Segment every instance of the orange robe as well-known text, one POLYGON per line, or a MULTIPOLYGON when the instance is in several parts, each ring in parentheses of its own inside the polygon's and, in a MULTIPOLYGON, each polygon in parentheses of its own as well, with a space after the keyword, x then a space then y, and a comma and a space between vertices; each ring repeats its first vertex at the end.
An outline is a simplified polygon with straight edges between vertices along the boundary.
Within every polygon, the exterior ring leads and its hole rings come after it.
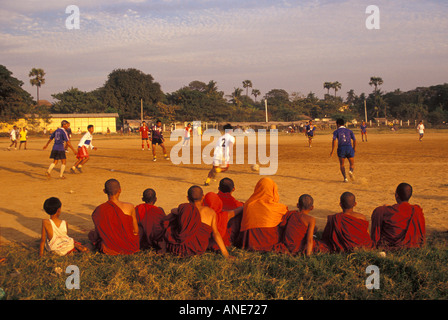
POLYGON ((372 242, 368 230, 369 222, 349 215, 344 213, 339 213, 337 214, 328 216, 326 225, 322 235, 322 240, 331 252, 342 252, 346 251, 348 252, 352 251, 356 248, 372 248, 372 242))
POLYGON ((425 220, 421 207, 417 205, 412 205, 407 202, 403 202, 400 204, 396 204, 392 206, 382 206, 375 209, 372 214, 371 221, 371 237, 376 247, 382 247, 386 249, 394 249, 419 247, 424 244, 426 235, 425 220))
POLYGON ((115 204, 111 201, 107 201, 96 208, 92 214, 92 219, 95 226, 95 230, 89 233, 89 239, 99 251, 110 255, 131 254, 139 251, 139 236, 133 234, 133 230, 132 217, 126 214, 115 204))
MULTIPOLYGON (((283 236, 283 243, 291 254, 305 253, 307 248, 307 238, 308 226, 302 221, 303 214, 296 211, 291 211, 286 214, 286 224, 283 236)), ((313 236, 313 252, 327 252, 328 249, 323 242, 317 241, 313 236)))
POLYGON ((194 255, 199 255, 205 252, 208 246, 210 237, 212 233, 212 229, 209 225, 202 223, 199 211, 195 205, 190 203, 180 204, 175 219, 169 222, 168 226, 165 233, 166 248, 167 252, 177 255, 181 257, 186 257, 194 255))
POLYGON ((276 183, 271 178, 261 178, 258 182, 252 195, 244 205, 241 227, 242 247, 249 250, 260 251, 270 251, 274 249, 277 244, 281 242, 282 232, 282 228, 281 224, 288 210, 287 207, 279 202, 278 188, 276 183))
MULTIPOLYGON (((227 224, 227 228, 226 235, 228 237, 228 241, 233 245, 238 246, 237 240, 239 235, 241 226, 242 214, 238 214, 230 219, 227 224)), ((218 191, 218 197, 222 200, 223 206, 222 211, 230 211, 240 207, 245 204, 237 200, 229 193, 223 193, 222 191, 218 191)))
MULTIPOLYGON (((222 211, 223 205, 222 201, 216 193, 210 192, 205 195, 203 202, 203 205, 207 206, 214 210, 216 214, 217 228, 222 238, 225 245, 228 246, 230 245, 230 237, 227 233, 228 215, 228 211, 222 211)), ((215 250, 219 250, 219 247, 213 238, 210 238, 209 249, 215 250)))
POLYGON ((139 228, 140 248, 143 249, 153 248, 158 252, 163 253, 165 248, 163 238, 165 231, 163 223, 166 218, 166 216, 162 208, 150 204, 145 203, 138 205, 135 209, 139 228))

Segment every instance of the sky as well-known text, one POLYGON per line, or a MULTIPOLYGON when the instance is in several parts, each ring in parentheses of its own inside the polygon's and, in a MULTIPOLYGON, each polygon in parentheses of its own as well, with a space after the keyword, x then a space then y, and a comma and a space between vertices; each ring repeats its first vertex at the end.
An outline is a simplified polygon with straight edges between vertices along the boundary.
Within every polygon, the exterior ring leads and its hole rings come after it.
POLYGON ((14 76, 24 82, 23 88, 36 99, 36 87, 30 86, 28 74, 32 68, 42 68, 46 72, 45 83, 40 90, 40 98, 54 102, 52 94, 60 93, 73 87, 83 91, 90 91, 100 87, 106 82, 108 74, 119 68, 135 68, 153 76, 165 93, 171 93, 195 80, 206 82, 213 80, 217 82, 218 89, 229 95, 246 80, 252 80, 253 88, 260 90, 262 96, 272 89, 281 89, 306 95, 311 92, 322 98, 326 92, 322 83, 338 81, 343 85, 338 94, 345 98, 351 88, 357 94, 373 92, 369 83, 370 77, 377 76, 383 79, 382 91, 389 92, 398 89, 405 91, 448 82, 448 0, 368 0, 306 0, 302 1, 286 0, 97 0, 1 0, 0 13, 0 63, 8 68, 14 76), (368 5, 375 5, 379 10, 378 29, 367 29, 365 20, 370 21, 372 12, 365 13, 368 5), (73 25, 72 11, 65 12, 69 5, 76 5, 79 10, 79 29, 67 29, 66 20, 73 25))

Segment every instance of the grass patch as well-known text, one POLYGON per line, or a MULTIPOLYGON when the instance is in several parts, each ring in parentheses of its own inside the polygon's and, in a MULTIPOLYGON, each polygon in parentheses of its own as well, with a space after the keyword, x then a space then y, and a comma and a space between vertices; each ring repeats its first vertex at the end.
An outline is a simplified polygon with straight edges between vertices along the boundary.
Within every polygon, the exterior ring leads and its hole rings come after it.
POLYGON ((38 258, 37 249, 18 245, 3 245, 0 251, 0 257, 5 258, 0 264, 0 287, 6 292, 3 299, 12 300, 24 299, 69 300, 256 300, 295 300, 299 299, 310 300, 444 300, 448 298, 448 233, 441 233, 429 239, 425 247, 417 250, 406 250, 390 253, 385 257, 380 257, 377 251, 360 251, 349 254, 321 254, 308 257, 269 253, 257 253, 231 248, 230 253, 236 260, 227 261, 217 254, 207 253, 201 256, 181 259, 170 255, 157 255, 151 251, 145 251, 129 256, 108 256, 97 253, 76 254, 63 257, 47 254, 42 258, 38 258), (80 272, 80 289, 67 290, 65 282, 70 275, 64 272, 69 265, 76 265, 80 272), (365 269, 370 265, 376 265, 380 271, 380 289, 367 289, 365 283, 368 276, 365 269), (63 270, 59 274, 55 271, 58 267, 63 270))

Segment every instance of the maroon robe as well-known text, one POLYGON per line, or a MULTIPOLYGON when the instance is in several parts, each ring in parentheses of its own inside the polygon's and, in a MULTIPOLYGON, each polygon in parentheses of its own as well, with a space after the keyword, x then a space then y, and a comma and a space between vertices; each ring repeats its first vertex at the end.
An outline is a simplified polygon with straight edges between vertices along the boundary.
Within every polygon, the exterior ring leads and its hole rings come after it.
POLYGON ((208 246, 210 237, 212 233, 212 229, 209 225, 202 223, 199 211, 195 205, 190 203, 187 203, 179 205, 176 217, 170 221, 165 233, 166 248, 167 252, 183 257, 195 255, 199 255, 205 252, 208 246))
MULTIPOLYGON (((307 239, 308 225, 305 224, 302 219, 303 214, 297 211, 292 211, 286 214, 286 218, 287 220, 285 229, 283 235, 283 243, 291 254, 305 253, 307 248, 307 239)), ((322 242, 318 241, 313 237, 313 252, 327 252, 328 248, 322 242)))
MULTIPOLYGON (((242 244, 238 244, 237 241, 240 231, 241 226, 242 214, 239 214, 228 220, 227 226, 226 239, 222 238, 227 244, 227 240, 231 245, 240 246, 242 244)), ((222 211, 231 211, 235 209, 244 205, 245 204, 237 200, 229 193, 223 193, 222 191, 218 191, 218 195, 222 201, 223 205, 222 211)))
POLYGON ((95 226, 95 230, 89 233, 89 239, 99 251, 110 255, 131 254, 139 251, 139 236, 133 234, 133 227, 132 218, 130 215, 126 215, 118 206, 111 201, 107 201, 96 208, 92 214, 92 219, 95 226))
POLYGON ((371 237, 376 247, 381 247, 387 249, 394 249, 419 247, 423 245, 425 241, 426 232, 425 225, 425 219, 421 207, 417 205, 412 205, 407 202, 403 202, 400 204, 396 204, 392 206, 382 206, 375 209, 372 214, 371 221, 371 237))
POLYGON ((139 205, 135 208, 136 212, 137 219, 139 227, 140 247, 142 249, 154 248, 158 252, 163 253, 165 248, 163 238, 165 230, 163 223, 166 218, 166 216, 162 208, 146 203, 144 203, 139 205))
POLYGON ((369 222, 344 213, 339 213, 337 214, 328 216, 326 225, 322 235, 322 240, 331 252, 342 252, 346 251, 348 252, 352 251, 356 248, 372 248, 372 242, 368 230, 369 222))

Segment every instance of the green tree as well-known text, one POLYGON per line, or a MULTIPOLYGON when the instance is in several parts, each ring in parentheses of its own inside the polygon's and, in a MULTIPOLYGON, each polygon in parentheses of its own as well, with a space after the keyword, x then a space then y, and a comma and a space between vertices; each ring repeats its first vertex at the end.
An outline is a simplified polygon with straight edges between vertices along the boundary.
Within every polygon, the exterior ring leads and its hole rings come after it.
POLYGON ((261 93, 260 90, 256 89, 252 89, 251 95, 252 94, 255 98, 255 103, 257 98, 261 93))
POLYGON ((106 112, 106 105, 101 101, 100 95, 98 91, 93 91, 87 92, 81 91, 77 88, 72 88, 65 91, 61 93, 53 94, 52 93, 52 97, 58 101, 53 104, 51 111, 55 113, 87 113, 106 112))
POLYGON ((31 95, 26 91, 22 87, 24 83, 16 78, 12 76, 12 72, 8 70, 4 65, 0 65, 0 117, 3 121, 12 122, 20 118, 25 117, 26 113, 30 111, 31 106, 33 102, 31 95))
POLYGON ((139 70, 132 68, 128 69, 117 69, 112 71, 108 76, 108 78, 103 87, 99 89, 100 96, 107 109, 117 110, 121 121, 125 119, 136 119, 140 118, 140 112, 141 100, 143 100, 144 109, 152 108, 157 105, 157 102, 165 100, 165 96, 161 90, 160 83, 154 82, 154 78, 150 74, 146 74, 139 70))
POLYGON ((370 78, 369 84, 370 86, 374 86, 374 93, 377 93, 378 91, 378 86, 381 86, 383 83, 383 79, 380 77, 376 77, 374 76, 370 78))
POLYGON ((45 77, 44 79, 45 74, 44 70, 39 68, 32 68, 32 69, 29 73, 29 77, 34 77, 30 79, 30 84, 37 87, 37 99, 36 101, 38 105, 39 103, 39 90, 42 85, 45 84, 45 77))
POLYGON ((252 80, 245 80, 241 83, 243 84, 243 88, 247 89, 246 90, 246 98, 248 95, 248 90, 250 87, 251 89, 253 85, 251 81, 252 80))
POLYGON ((334 89, 335 93, 335 95, 334 95, 336 98, 336 94, 339 89, 341 89, 342 85, 340 82, 336 81, 337 82, 332 82, 331 84, 331 88, 334 89))
POLYGON ((235 106, 239 107, 243 104, 241 94, 243 90, 244 89, 238 88, 234 88, 234 91, 231 93, 230 98, 231 96, 231 101, 235 106))
POLYGON ((332 87, 332 82, 324 82, 323 86, 326 90, 327 88, 327 93, 329 96, 329 91, 332 87))

